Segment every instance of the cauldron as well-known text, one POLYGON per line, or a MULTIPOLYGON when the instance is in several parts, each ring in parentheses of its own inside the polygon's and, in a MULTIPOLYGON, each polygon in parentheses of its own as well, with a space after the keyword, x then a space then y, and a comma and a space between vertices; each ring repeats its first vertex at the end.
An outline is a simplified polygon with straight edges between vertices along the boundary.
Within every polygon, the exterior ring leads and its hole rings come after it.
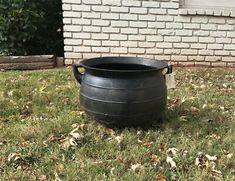
POLYGON ((167 74, 172 71, 172 67, 167 64, 169 62, 142 58, 130 57, 101 57, 99 58, 88 59, 73 65, 73 70, 76 80, 81 84, 80 91, 80 103, 87 114, 93 117, 97 120, 109 126, 138 126, 150 124, 159 121, 162 117, 163 110, 165 109, 167 100, 167 91, 163 71, 166 67, 167 74), (82 73, 78 68, 84 68, 84 73, 82 73))

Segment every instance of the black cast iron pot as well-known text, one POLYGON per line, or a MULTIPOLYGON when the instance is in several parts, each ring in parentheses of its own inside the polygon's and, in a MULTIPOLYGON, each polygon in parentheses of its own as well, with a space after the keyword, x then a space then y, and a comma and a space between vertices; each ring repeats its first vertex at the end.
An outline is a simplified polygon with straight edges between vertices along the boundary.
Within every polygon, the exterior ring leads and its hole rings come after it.
POLYGON ((149 124, 155 121, 159 121, 162 117, 162 113, 166 106, 167 98, 167 91, 163 71, 166 67, 168 73, 172 72, 172 68, 166 61, 162 61, 133 57, 104 57, 100 58, 95 58, 82 61, 77 65, 73 64, 73 70, 76 80, 81 84, 80 91, 80 103, 87 114, 108 125, 113 126, 137 126, 149 124), (85 70, 83 74, 79 71, 79 68, 84 68, 85 70))

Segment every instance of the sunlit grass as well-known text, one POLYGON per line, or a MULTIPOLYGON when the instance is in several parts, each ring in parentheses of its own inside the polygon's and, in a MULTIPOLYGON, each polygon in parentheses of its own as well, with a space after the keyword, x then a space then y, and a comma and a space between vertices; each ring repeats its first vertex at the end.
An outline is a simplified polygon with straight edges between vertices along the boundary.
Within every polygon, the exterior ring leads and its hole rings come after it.
POLYGON ((217 176, 219 180, 234 180, 235 168, 234 156, 235 150, 235 75, 234 70, 212 69, 176 69, 177 89, 168 91, 168 108, 165 113, 164 122, 149 129, 132 128, 110 130, 89 118, 83 113, 79 105, 79 87, 72 75, 71 70, 58 70, 37 71, 29 72, 0 72, 0 180, 54 180, 58 178, 65 180, 93 180, 156 180, 161 178, 167 180, 212 180, 213 170, 222 171, 221 175, 217 176), (63 144, 68 135, 75 128, 83 137, 77 145, 64 148, 63 144), (200 167, 194 164, 199 152, 217 157, 215 168, 212 168, 212 161, 204 160, 205 164, 200 167), (176 164, 177 168, 171 168, 166 161, 167 156, 172 157, 176 164), (178 148, 177 156, 172 155, 166 150, 170 148, 178 148))

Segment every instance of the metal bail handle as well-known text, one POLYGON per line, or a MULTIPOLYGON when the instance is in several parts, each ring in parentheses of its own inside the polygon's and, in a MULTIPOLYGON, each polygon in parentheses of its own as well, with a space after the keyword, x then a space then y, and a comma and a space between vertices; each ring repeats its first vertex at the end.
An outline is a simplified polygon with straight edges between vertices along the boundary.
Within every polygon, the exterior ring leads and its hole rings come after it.
POLYGON ((169 64, 168 63, 167 70, 166 74, 169 74, 173 72, 173 65, 169 64))
POLYGON ((79 72, 78 68, 82 68, 82 66, 80 65, 74 64, 72 65, 73 71, 73 73, 77 81, 81 84, 82 80, 82 78, 83 74, 80 72, 79 72))

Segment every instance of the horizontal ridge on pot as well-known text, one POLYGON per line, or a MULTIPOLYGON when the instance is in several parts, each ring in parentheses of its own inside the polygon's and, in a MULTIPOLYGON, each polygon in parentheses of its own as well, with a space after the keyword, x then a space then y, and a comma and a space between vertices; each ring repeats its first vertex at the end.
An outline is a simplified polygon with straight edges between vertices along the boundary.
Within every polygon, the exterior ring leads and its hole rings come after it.
POLYGON ((165 78, 162 72, 165 67, 171 72, 171 68, 166 61, 153 60, 149 59, 130 57, 102 57, 100 58, 95 58, 82 61, 77 65, 73 65, 73 69, 75 77, 80 84, 81 82, 80 93, 80 104, 87 113, 103 123, 110 125, 125 126, 136 126, 148 124, 161 119, 162 113, 166 106, 167 92, 165 82, 165 78), (85 68, 85 74, 80 73, 78 68, 85 68))

